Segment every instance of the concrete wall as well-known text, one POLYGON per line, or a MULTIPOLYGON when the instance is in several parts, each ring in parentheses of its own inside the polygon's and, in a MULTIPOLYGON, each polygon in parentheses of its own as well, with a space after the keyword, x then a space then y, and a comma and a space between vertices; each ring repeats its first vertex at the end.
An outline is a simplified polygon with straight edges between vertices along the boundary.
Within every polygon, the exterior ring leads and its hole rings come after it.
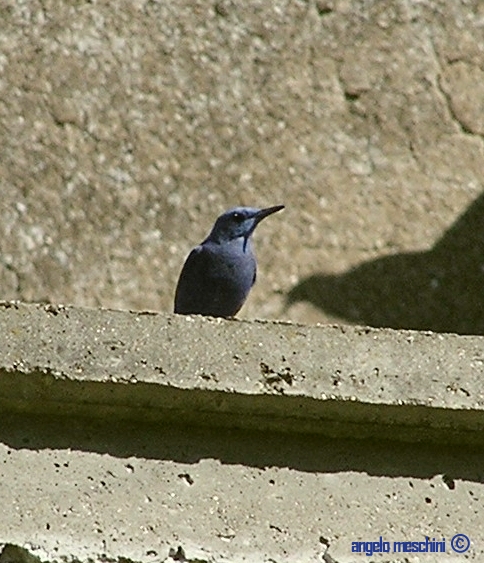
POLYGON ((0 340, 0 543, 0 563, 47 561, 260 561, 391 562, 442 561, 435 555, 351 555, 352 540, 418 541, 425 535, 447 540, 446 561, 482 560, 482 432, 484 203, 482 173, 484 150, 484 46, 482 2, 321 0, 260 2, 184 1, 54 2, 50 0, 5 0, 0 3, 0 298, 53 303, 45 307, 2 304, 0 340), (255 235, 260 277, 240 317, 289 321, 301 324, 214 321, 170 316, 175 283, 187 251, 205 236, 218 213, 236 204, 262 206, 285 203, 286 211, 269 219, 255 235), (457 556, 449 546, 455 533, 469 534, 471 550, 457 556), (160 315, 82 309, 88 307, 161 311, 160 315), (353 323, 403 331, 347 327, 353 323), (315 322, 336 323, 341 327, 311 327, 315 322))
POLYGON ((0 428, 0 535, 5 545, 0 562, 29 561, 31 555, 46 561, 122 561, 257 562, 261 561, 346 563, 363 561, 481 561, 484 553, 483 510, 484 485, 482 363, 482 338, 414 332, 226 320, 4 303, 0 309, 0 408, 3 416, 0 428), (445 543, 446 553, 363 555, 352 553, 352 541, 425 541, 425 536, 445 543), (451 539, 459 532, 471 538, 470 551, 459 555, 451 549, 451 539))
POLYGON ((481 1, 364 1, 339 0, 252 2, 211 1, 82 3, 29 0, 2 1, 0 107, 1 160, 0 283, 3 298, 107 307, 172 311, 173 289, 187 251, 205 236, 218 213, 238 203, 256 206, 286 203, 285 213, 269 219, 255 236, 260 265, 259 281, 241 315, 250 318, 283 318, 305 323, 333 321, 417 329, 484 334, 484 314, 481 296, 484 237, 482 191, 484 68, 481 1))

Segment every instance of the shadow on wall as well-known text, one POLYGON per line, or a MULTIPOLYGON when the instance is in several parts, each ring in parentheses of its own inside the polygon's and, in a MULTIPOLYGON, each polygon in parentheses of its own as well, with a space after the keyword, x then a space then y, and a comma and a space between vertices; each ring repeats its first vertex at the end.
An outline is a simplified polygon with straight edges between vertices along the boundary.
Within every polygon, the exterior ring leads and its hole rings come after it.
MULTIPOLYGON (((113 418, 110 414, 107 420, 76 417, 48 416, 3 412, 0 427, 0 443, 16 450, 29 450, 36 453, 47 449, 50 455, 62 452, 91 452, 127 460, 131 458, 173 461, 196 466, 202 460, 220 460, 221 464, 239 467, 257 467, 264 471, 273 467, 288 468, 310 473, 364 472, 371 476, 408 477, 431 479, 438 475, 447 476, 452 482, 456 479, 484 483, 484 451, 479 448, 461 448, 451 444, 445 446, 426 443, 410 443, 338 438, 333 439, 322 436, 297 433, 289 434, 266 431, 246 431, 219 427, 185 426, 181 417, 181 425, 176 426, 113 418)), ((69 482, 68 475, 74 472, 75 480, 79 479, 79 467, 77 463, 69 468, 63 463, 56 474, 61 483, 69 482)), ((32 472, 32 481, 45 478, 43 474, 32 472)), ((3 464, 1 469, 5 470, 10 466, 3 464)), ((268 476, 265 485, 270 489, 268 476)))
POLYGON ((364 263, 340 275, 314 275, 307 278, 292 289, 288 296, 288 305, 300 301, 308 301, 328 313, 358 324, 399 329, 411 329, 484 335, 484 195, 483 193, 434 245, 429 251, 399 254, 384 257, 364 263))

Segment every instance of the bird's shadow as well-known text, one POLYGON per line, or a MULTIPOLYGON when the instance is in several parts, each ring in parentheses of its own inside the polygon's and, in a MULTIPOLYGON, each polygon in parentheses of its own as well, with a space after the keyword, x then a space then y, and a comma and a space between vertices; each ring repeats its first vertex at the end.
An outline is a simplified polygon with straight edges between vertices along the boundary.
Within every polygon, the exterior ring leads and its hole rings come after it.
POLYGON ((289 292, 287 300, 288 305, 301 301, 308 301, 327 313, 348 321, 371 326, 484 335, 484 194, 481 194, 455 222, 443 236, 427 251, 396 254, 365 262, 340 275, 317 274, 304 279, 289 292))

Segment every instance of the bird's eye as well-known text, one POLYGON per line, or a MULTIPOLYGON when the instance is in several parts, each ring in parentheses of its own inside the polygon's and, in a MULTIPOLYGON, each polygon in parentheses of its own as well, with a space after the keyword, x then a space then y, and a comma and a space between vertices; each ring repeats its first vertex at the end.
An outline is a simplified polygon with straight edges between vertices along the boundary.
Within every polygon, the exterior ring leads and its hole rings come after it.
POLYGON ((243 216, 242 214, 238 212, 234 212, 232 216, 232 217, 235 221, 239 222, 243 221, 243 216))

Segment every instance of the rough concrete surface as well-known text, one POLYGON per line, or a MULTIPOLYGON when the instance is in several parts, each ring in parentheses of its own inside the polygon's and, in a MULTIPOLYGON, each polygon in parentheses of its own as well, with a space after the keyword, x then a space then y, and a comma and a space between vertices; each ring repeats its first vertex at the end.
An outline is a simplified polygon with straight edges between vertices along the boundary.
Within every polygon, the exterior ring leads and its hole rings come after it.
POLYGON ((447 538, 460 531, 471 536, 471 551, 461 555, 444 554, 447 561, 483 560, 482 394, 479 387, 482 374, 484 322, 484 194, 482 174, 484 151, 484 4, 478 0, 367 0, 248 0, 56 2, 52 0, 3 0, 0 4, 0 299, 171 312, 176 280, 188 250, 204 238, 218 213, 236 204, 259 206, 286 204, 285 213, 261 226, 254 238, 260 267, 258 281, 239 316, 301 323, 330 322, 471 335, 459 338, 442 334, 219 321, 58 308, 0 307, 0 316, 11 330, 1 333, 0 502, 0 563, 51 561, 236 561, 353 563, 372 560, 407 563, 442 561, 440 556, 351 556, 351 540, 447 538))
POLYGON ((420 541, 426 536, 446 541, 445 561, 481 560, 484 554, 483 510, 484 480, 482 440, 482 338, 351 327, 311 327, 285 323, 240 321, 3 302, 0 308, 0 499, 0 540, 8 544, 0 555, 0 563, 31 563, 31 555, 43 561, 230 562, 318 562, 329 563, 442 561, 442 554, 365 556, 351 553, 352 541, 420 541), (463 555, 453 554, 449 543, 456 532, 471 537, 471 549, 463 555))
POLYGON ((187 251, 205 236, 218 213, 235 204, 258 205, 287 204, 285 214, 262 226, 256 237, 261 276, 241 316, 288 319, 306 323, 334 320, 379 326, 484 334, 482 291, 484 242, 482 165, 483 155, 484 54, 483 5, 479 0, 378 1, 318 0, 155 2, 149 0, 81 3, 28 0, 6 0, 1 4, 0 55, 0 133, 3 145, 0 166, 0 284, 3 298, 132 309, 171 310, 175 283, 187 251))
POLYGON ((319 433, 334 436, 389 438, 403 440, 484 445, 484 396, 481 385, 484 368, 484 351, 481 337, 373 329, 363 327, 309 326, 263 322, 255 323, 198 317, 81 309, 4 302, 0 304, 0 319, 3 335, 0 345, 0 405, 6 409, 60 415, 112 416, 140 420, 164 420, 264 430, 319 433))

